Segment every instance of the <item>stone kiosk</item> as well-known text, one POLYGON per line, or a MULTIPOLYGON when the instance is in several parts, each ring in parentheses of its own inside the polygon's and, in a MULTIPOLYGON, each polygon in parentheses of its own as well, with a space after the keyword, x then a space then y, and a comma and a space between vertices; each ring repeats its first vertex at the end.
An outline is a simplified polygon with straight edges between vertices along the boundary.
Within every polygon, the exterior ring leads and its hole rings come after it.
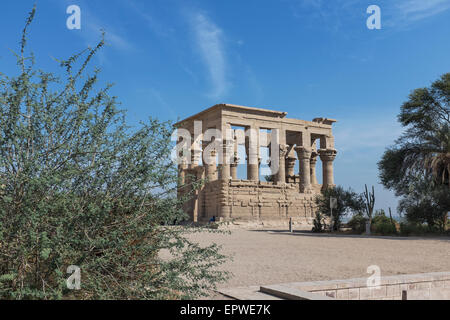
POLYGON ((206 183, 192 195, 190 200, 184 206, 193 222, 207 221, 214 216, 216 220, 225 221, 230 220, 241 221, 286 223, 291 216, 296 223, 311 224, 315 214, 314 197, 324 189, 334 185, 333 162, 337 153, 334 147, 334 138, 332 134, 332 125, 336 120, 324 118, 316 118, 311 121, 286 118, 287 113, 283 112, 228 104, 218 104, 177 123, 179 142, 183 139, 181 134, 182 130, 189 135, 189 152, 179 152, 179 175, 180 181, 179 196, 191 191, 191 183, 196 179, 206 179, 206 183), (272 173, 272 182, 261 181, 260 176, 261 157, 260 153, 261 147, 269 148, 270 162, 272 173), (237 179, 238 145, 245 146, 247 176, 246 180, 237 179), (322 185, 318 181, 316 175, 316 165, 318 158, 322 161, 322 185), (212 128, 221 131, 221 137, 210 134, 212 128), (299 175, 294 175, 297 159, 299 167, 299 175))

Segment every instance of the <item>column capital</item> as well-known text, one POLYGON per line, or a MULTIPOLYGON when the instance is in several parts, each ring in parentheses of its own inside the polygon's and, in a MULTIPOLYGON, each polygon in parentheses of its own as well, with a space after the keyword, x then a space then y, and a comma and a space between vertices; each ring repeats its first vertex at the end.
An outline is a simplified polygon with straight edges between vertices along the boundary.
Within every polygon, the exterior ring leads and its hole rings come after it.
POLYGON ((304 159, 311 159, 312 149, 307 147, 302 146, 298 146, 293 149, 296 151, 299 160, 304 159))
POLYGON ((319 152, 320 159, 323 161, 330 161, 330 162, 334 161, 337 154, 337 150, 335 149, 319 149, 318 154, 319 152))
POLYGON ((234 154, 232 157, 232 160, 230 165, 233 166, 237 166, 239 163, 240 158, 236 155, 238 154, 234 154))
POLYGON ((316 150, 313 150, 311 154, 310 161, 311 165, 315 165, 317 163, 317 159, 318 153, 316 150))
POLYGON ((288 153, 288 148, 289 146, 285 144, 280 144, 279 147, 279 154, 280 158, 285 159, 288 153))
POLYGON ((204 170, 204 167, 202 166, 197 166, 192 169, 193 173, 196 175, 197 179, 200 179, 203 174, 204 170))
POLYGON ((290 156, 286 157, 286 163, 289 167, 290 165, 294 166, 297 159, 294 157, 288 157, 290 156))

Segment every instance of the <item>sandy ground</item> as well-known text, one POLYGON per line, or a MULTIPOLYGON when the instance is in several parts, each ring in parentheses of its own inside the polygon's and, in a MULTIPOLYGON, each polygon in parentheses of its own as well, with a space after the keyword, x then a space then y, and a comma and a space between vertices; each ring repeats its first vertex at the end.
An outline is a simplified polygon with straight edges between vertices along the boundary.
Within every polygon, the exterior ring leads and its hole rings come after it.
MULTIPOLYGON (((233 257, 232 261, 228 262, 221 267, 233 273, 232 277, 229 281, 218 286, 220 288, 281 283, 287 282, 327 280, 363 277, 368 277, 367 268, 371 265, 378 265, 381 270, 381 275, 407 274, 446 271, 450 271, 450 238, 388 237, 314 234, 309 232, 299 232, 289 233, 283 230, 241 230, 237 229, 228 234, 217 234, 201 233, 195 235, 196 241, 204 245, 214 242, 223 246, 222 252, 233 257)), ((209 298, 221 298, 220 295, 212 294, 209 298)))

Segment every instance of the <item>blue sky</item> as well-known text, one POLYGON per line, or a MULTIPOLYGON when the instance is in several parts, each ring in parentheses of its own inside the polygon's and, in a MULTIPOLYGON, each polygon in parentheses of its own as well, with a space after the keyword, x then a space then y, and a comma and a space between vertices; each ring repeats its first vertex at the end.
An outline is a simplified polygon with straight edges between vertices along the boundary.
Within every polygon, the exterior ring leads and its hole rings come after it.
POLYGON ((36 55, 38 66, 48 70, 57 70, 54 58, 65 58, 89 45, 95 45, 100 37, 100 29, 105 29, 108 45, 93 62, 102 69, 102 81, 116 83, 113 90, 129 113, 129 122, 133 123, 151 116, 166 119, 183 118, 221 102, 287 111, 289 117, 311 120, 316 117, 330 117, 338 120, 334 130, 338 155, 335 162, 335 182, 362 192, 365 183, 376 186, 377 208, 396 207, 397 201, 391 193, 378 184, 377 164, 386 146, 391 145, 402 130, 395 120, 399 109, 412 89, 428 85, 443 73, 450 72, 450 0, 283 0, 203 1, 95 0, 87 1, 69 0, 3 1, 0 13, 0 71, 10 75, 16 71, 10 49, 17 50, 21 30, 28 12, 37 2, 37 15, 30 32, 30 46, 36 55), (81 8, 81 30, 68 30, 66 26, 66 8, 73 3, 81 8), (374 4, 381 8, 381 30, 370 30, 366 27, 367 7, 374 4))

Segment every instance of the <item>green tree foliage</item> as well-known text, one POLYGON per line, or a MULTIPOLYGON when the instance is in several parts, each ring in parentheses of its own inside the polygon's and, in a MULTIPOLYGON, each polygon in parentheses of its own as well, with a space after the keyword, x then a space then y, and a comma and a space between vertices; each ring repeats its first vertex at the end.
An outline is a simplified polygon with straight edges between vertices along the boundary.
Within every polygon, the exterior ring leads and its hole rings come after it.
POLYGON ((351 228, 353 232, 360 234, 364 232, 365 232, 367 219, 362 213, 358 213, 354 215, 353 215, 351 219, 347 222, 347 226, 351 228))
POLYGON ((324 219, 322 215, 318 210, 315 215, 315 217, 313 221, 313 225, 312 232, 320 233, 324 231, 324 223, 325 225, 324 219))
POLYGON ((444 219, 450 209, 448 205, 450 197, 450 185, 449 181, 450 167, 450 72, 443 75, 428 88, 422 88, 414 90, 409 97, 409 100, 402 105, 398 120, 406 129, 393 147, 387 149, 378 165, 380 172, 380 179, 383 185, 390 189, 395 191, 397 196, 404 197, 400 206, 401 211, 407 213, 407 217, 417 217, 422 215, 422 219, 433 225, 444 219), (439 214, 435 214, 435 210, 441 210, 439 214), (433 210, 421 210, 433 207, 433 210))
POLYGON ((316 196, 315 201, 318 207, 318 212, 324 216, 331 218, 330 199, 332 197, 337 199, 337 207, 332 210, 333 217, 332 220, 332 227, 331 225, 333 231, 338 231, 341 226, 343 217, 350 213, 357 213, 362 211, 364 207, 364 202, 361 196, 350 189, 346 190, 339 186, 332 188, 328 188, 323 191, 322 194, 316 196))
POLYGON ((399 206, 399 211, 403 213, 409 222, 416 224, 422 224, 426 223, 429 227, 429 231, 433 230, 437 230, 441 232, 445 230, 447 222, 447 213, 450 209, 450 199, 448 187, 444 185, 436 185, 429 176, 422 179, 418 179, 417 181, 411 182, 409 193, 404 196, 400 201, 399 206))
POLYGON ((20 75, 12 77, 1 75, 0 83, 0 299, 178 299, 199 297, 228 275, 215 269, 227 258, 219 253, 216 245, 202 247, 190 240, 190 234, 201 230, 182 226, 171 226, 173 221, 185 219, 185 214, 181 211, 182 201, 176 199, 176 169, 170 161, 172 124, 151 119, 135 129, 126 126, 123 111, 118 110, 116 99, 108 94, 111 85, 96 90, 99 70, 95 69, 88 75, 89 64, 104 42, 60 62, 65 72, 60 76, 35 69, 33 58, 25 56, 27 30, 35 14, 34 8, 27 21, 17 59, 20 75), (69 290, 66 285, 66 271, 69 264, 81 267, 81 290, 69 290))
POLYGON ((372 227, 373 231, 379 234, 386 235, 392 235, 396 234, 396 227, 393 219, 386 216, 385 211, 382 209, 376 211, 372 220, 372 227))

